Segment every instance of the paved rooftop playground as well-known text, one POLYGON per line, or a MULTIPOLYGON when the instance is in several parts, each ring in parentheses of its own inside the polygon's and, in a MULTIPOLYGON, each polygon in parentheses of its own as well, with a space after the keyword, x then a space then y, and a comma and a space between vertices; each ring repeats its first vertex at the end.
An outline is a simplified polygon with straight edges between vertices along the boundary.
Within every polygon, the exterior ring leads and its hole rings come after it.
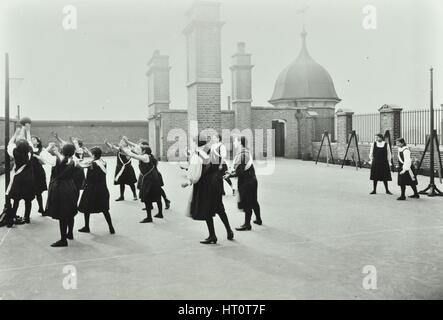
MULTIPOLYGON (((34 208, 31 215, 32 223, 11 229, 0 228, 0 299, 439 299, 443 299, 443 198, 423 197, 419 200, 395 201, 399 193, 395 176, 391 188, 395 195, 384 195, 382 185, 379 194, 370 196, 369 170, 321 164, 278 158, 274 174, 259 176, 259 194, 264 226, 253 226, 252 232, 235 232, 235 241, 228 241, 220 219, 216 219, 216 229, 219 241, 216 245, 201 245, 199 241, 207 236, 205 223, 187 218, 183 213, 190 189, 181 189, 180 184, 184 179, 184 173, 176 163, 160 163, 167 193, 172 202, 171 209, 165 211, 165 220, 155 219, 154 224, 138 224, 144 214, 141 210, 141 203, 130 200, 117 203, 113 201, 118 195, 118 187, 112 184, 113 175, 108 173, 108 185, 112 196, 111 213, 116 231, 115 235, 109 235, 103 216, 95 215, 91 218, 91 234, 76 233, 68 248, 51 248, 49 244, 58 239, 58 226, 55 220, 41 217, 34 208)), ((227 192, 224 201, 231 224, 238 227, 242 222, 243 216, 236 208, 235 199, 225 184, 227 192)), ((426 186, 429 178, 419 175, 420 189, 426 186)), ((114 172, 115 158, 107 158, 110 173, 114 172)), ((76 218, 75 230, 81 227, 84 218, 79 214, 76 218)), ((3 187, 4 179, 2 175, 0 182, 3 187)))

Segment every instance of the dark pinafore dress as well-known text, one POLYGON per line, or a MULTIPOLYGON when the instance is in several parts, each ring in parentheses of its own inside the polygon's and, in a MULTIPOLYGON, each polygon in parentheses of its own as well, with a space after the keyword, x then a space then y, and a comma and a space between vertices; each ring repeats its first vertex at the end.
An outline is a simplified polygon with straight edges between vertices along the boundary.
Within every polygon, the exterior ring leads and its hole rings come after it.
MULTIPOLYGON (((32 156, 31 158, 31 162, 33 170, 34 178, 34 185, 35 195, 40 195, 49 188, 47 188, 46 174, 42 164, 40 162, 36 157, 32 156)), ((33 154, 40 155, 41 151, 41 149, 36 152, 33 152, 33 154)))
POLYGON ((140 173, 139 180, 137 186, 139 190, 139 198, 148 208, 152 209, 152 203, 161 201, 161 182, 156 166, 156 159, 151 155, 149 155, 150 161, 146 163, 142 161, 139 161, 139 167, 140 173))
POLYGON ((32 200, 35 198, 34 181, 34 177, 32 165, 27 152, 20 152, 17 148, 13 150, 14 166, 15 175, 11 177, 10 184, 8 187, 7 193, 9 198, 17 201, 22 200, 32 200))
POLYGON ((203 221, 215 215, 215 211, 211 209, 213 205, 211 195, 211 190, 209 187, 211 179, 210 171, 211 165, 208 158, 206 161, 199 153, 199 155, 203 161, 202 166, 202 170, 201 175, 197 183, 193 184, 193 190, 191 203, 190 208, 190 214, 193 220, 198 220, 203 221))
POLYGON ((412 178, 409 171, 406 171, 403 175, 399 173, 403 170, 404 156, 404 150, 408 149, 409 150, 410 149, 406 148, 405 149, 399 152, 398 171, 398 179, 397 181, 399 186, 415 186, 418 184, 417 177, 417 173, 414 165, 411 162, 411 170, 413 173, 415 180, 413 179, 412 178))
MULTIPOLYGON (((87 172, 85 187, 80 200, 78 210, 80 212, 89 214, 94 213, 98 213, 105 212, 109 211, 109 203, 110 195, 107 187, 106 180, 106 174, 98 164, 94 161, 88 169, 87 172)), ((106 164, 103 165, 106 167, 106 164)))
POLYGON ((77 204, 79 192, 74 182, 75 163, 72 161, 68 163, 57 158, 56 163, 52 170, 51 179, 48 190, 48 199, 47 199, 45 215, 58 220, 68 220, 74 217, 77 212, 77 204))
POLYGON ((370 180, 377 181, 390 181, 392 180, 389 163, 387 158, 388 154, 388 145, 386 142, 383 147, 379 148, 376 142, 374 142, 373 149, 373 157, 370 174, 370 180))
POLYGON ((254 166, 252 165, 245 171, 247 162, 244 152, 241 155, 240 164, 235 168, 235 172, 234 176, 238 176, 238 189, 239 195, 238 208, 244 210, 253 209, 257 205, 258 201, 257 193, 258 189, 258 183, 255 172, 254 166))
POLYGON ((127 157, 126 155, 119 151, 117 155, 117 162, 114 179, 114 185, 118 185, 122 184, 127 185, 132 185, 136 183, 137 181, 137 177, 136 177, 134 169, 132 165, 130 157, 127 157))

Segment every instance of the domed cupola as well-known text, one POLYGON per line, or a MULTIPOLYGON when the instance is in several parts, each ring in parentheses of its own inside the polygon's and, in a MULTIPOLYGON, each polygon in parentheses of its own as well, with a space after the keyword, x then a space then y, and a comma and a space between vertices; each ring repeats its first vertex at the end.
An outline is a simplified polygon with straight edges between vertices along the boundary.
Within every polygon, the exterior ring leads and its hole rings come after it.
POLYGON ((285 105, 288 106, 300 106, 300 102, 316 101, 317 102, 327 102, 334 105, 340 101, 337 95, 332 78, 326 69, 311 58, 306 46, 306 38, 307 34, 304 28, 301 34, 302 40, 302 47, 297 59, 288 66, 281 72, 276 81, 273 94, 269 102, 275 106, 285 105))

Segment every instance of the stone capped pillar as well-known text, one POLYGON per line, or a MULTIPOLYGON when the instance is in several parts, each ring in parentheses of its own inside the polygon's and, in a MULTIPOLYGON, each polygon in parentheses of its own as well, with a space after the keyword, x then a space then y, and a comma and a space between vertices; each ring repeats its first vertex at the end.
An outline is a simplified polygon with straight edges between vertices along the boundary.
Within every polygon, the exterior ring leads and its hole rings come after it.
POLYGON ((149 117, 154 115, 161 111, 168 110, 170 103, 169 87, 170 89, 169 74, 170 69, 169 62, 169 56, 165 55, 161 55, 157 49, 153 54, 152 58, 148 61, 148 70, 146 74, 148 78, 148 115, 149 117))
POLYGON ((232 104, 235 115, 235 127, 238 129, 243 130, 251 127, 252 116, 251 111, 252 94, 251 77, 251 73, 253 66, 251 63, 251 54, 245 53, 245 43, 240 41, 237 45, 237 52, 232 57, 232 66, 230 67, 232 74, 232 104))
POLYGON ((389 129, 392 141, 393 141, 401 137, 401 116, 402 108, 398 106, 386 104, 379 108, 380 116, 380 133, 384 134, 389 129))
POLYGON ((188 131, 191 135, 195 135, 199 131, 210 128, 220 132, 221 122, 221 112, 220 89, 222 81, 221 72, 221 28, 224 22, 220 21, 220 5, 218 2, 206 1, 196 1, 187 12, 188 23, 183 32, 186 37, 187 55, 187 79, 188 101, 188 131))
POLYGON ((354 112, 344 109, 338 109, 336 113, 337 129, 336 135, 336 139, 339 144, 347 144, 348 140, 353 128, 352 119, 354 112))

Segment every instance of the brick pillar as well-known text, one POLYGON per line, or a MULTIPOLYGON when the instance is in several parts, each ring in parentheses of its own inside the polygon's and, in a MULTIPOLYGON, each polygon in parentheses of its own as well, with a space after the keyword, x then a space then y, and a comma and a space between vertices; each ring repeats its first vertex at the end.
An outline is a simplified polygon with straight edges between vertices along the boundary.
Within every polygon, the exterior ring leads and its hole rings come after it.
POLYGON ((386 104, 379 108, 380 116, 380 131, 383 135, 389 129, 392 141, 396 139, 401 137, 401 114, 402 108, 394 105, 388 105, 386 104))
POLYGON ((313 133, 315 129, 315 116, 310 115, 308 112, 304 112, 305 114, 305 118, 301 121, 302 125, 302 137, 302 159, 305 160, 312 160, 313 158, 312 142, 314 137, 313 133))
POLYGON ((343 157, 346 151, 347 143, 353 128, 352 119, 354 112, 350 111, 351 110, 338 109, 336 113, 337 129, 336 135, 337 145, 337 155, 340 159, 343 157))
POLYGON ((198 127, 198 131, 210 128, 220 132, 221 120, 221 112, 220 89, 222 81, 221 72, 221 28, 224 22, 220 21, 220 4, 216 2, 204 1, 198 1, 187 11, 188 23, 183 32, 186 36, 187 52, 187 79, 188 101, 188 131, 190 135, 196 135, 195 123, 198 127))
POLYGON ((170 69, 169 62, 169 56, 165 55, 161 55, 157 49, 153 54, 152 58, 148 61, 148 70, 146 74, 148 78, 148 115, 151 116, 156 114, 161 111, 169 109, 170 100, 169 89, 169 73, 170 69))
POLYGON ((352 131, 352 117, 354 113, 355 112, 349 111, 351 110, 338 109, 336 113, 337 129, 336 135, 336 139, 339 144, 346 144, 348 143, 348 139, 352 131))
POLYGON ((160 125, 161 121, 159 112, 169 110, 170 99, 169 90, 169 73, 170 69, 169 62, 169 56, 160 54, 160 52, 156 49, 148 63, 148 70, 146 74, 148 79, 148 137, 150 146, 154 155, 159 158, 161 157, 162 146, 161 136, 160 134, 161 130, 160 125))
POLYGON ((230 67, 232 74, 232 103, 235 114, 235 128, 242 130, 251 128, 252 115, 251 114, 252 91, 251 82, 251 73, 253 66, 251 63, 251 54, 245 53, 245 43, 240 41, 237 45, 237 52, 232 57, 232 66, 230 67))

